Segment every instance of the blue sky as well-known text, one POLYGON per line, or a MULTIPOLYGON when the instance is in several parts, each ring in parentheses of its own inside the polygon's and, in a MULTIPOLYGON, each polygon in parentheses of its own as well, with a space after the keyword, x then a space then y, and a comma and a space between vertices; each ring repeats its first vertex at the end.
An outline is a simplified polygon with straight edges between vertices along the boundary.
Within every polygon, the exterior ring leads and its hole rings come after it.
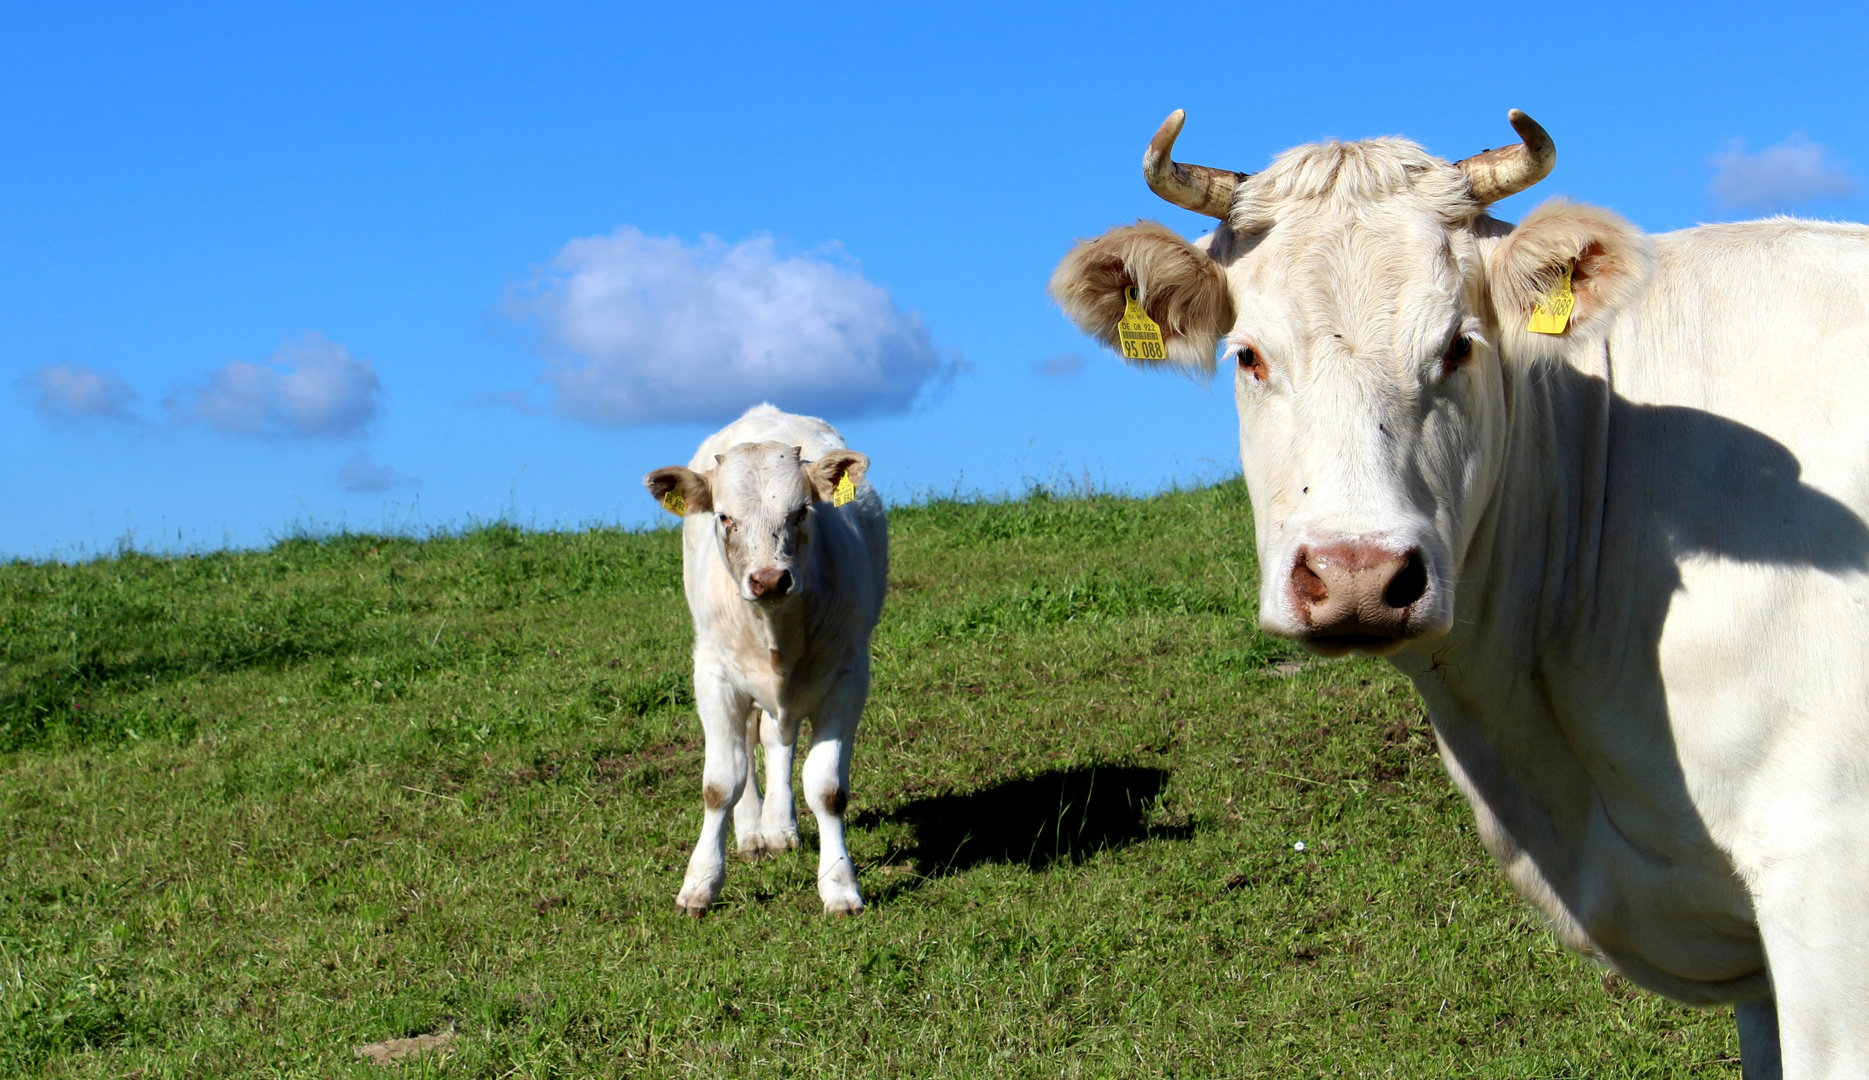
POLYGON ((837 422, 892 499, 1068 479, 1144 491, 1236 470, 1229 388, 1131 371, 1073 331, 1043 295, 1045 279, 1073 239, 1146 216, 1198 235, 1204 220, 1154 199, 1138 174, 1142 146, 1171 109, 1190 113, 1179 155, 1204 164, 1256 171, 1282 148, 1322 138, 1403 134, 1452 159, 1507 141, 1506 109, 1523 107, 1555 136, 1560 162, 1550 180, 1496 208, 1510 219, 1555 194, 1610 206, 1652 231, 1776 211, 1861 219, 1869 170, 1867 19, 1858 7, 1293 5, 825 6, 14 4, 0 11, 0 329, 0 555, 28 557, 260 544, 298 528, 433 529, 504 516, 533 527, 654 521, 641 474, 686 457, 749 392, 837 422))

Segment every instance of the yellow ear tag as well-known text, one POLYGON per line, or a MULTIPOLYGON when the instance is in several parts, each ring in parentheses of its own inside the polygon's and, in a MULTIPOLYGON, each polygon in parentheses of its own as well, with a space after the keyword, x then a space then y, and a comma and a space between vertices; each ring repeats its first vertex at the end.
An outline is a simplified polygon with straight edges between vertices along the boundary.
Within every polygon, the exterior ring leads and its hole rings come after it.
POLYGON ((856 489, 847 471, 834 487, 832 500, 834 507, 840 507, 849 503, 856 498, 856 489))
POLYGON ((1575 305, 1574 295, 1572 291, 1572 268, 1566 266, 1546 296, 1535 302, 1527 329, 1533 333, 1556 335, 1564 332, 1575 305))
POLYGON ((687 505, 680 489, 670 489, 663 497, 662 502, 666 509, 677 516, 685 516, 687 512, 687 505))
POLYGON ((1136 286, 1128 286, 1125 290, 1126 309, 1118 326, 1121 349, 1124 359, 1139 360, 1162 360, 1166 358, 1165 345, 1160 326, 1148 316, 1139 303, 1136 286))

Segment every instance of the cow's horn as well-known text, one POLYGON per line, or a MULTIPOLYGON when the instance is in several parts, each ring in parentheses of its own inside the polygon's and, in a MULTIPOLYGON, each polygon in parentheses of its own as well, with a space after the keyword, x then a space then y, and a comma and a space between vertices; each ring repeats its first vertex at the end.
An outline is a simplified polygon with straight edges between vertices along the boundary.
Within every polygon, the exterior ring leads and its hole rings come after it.
POLYGON ((1143 159, 1143 172, 1149 187, 1162 198, 1182 208, 1223 220, 1228 217, 1235 188, 1251 174, 1174 162, 1171 157, 1172 148, 1185 122, 1185 111, 1177 109, 1167 117, 1149 144, 1143 159))
POLYGON ((1546 131, 1535 121, 1519 109, 1511 109, 1508 114, 1509 121, 1522 140, 1520 145, 1488 150, 1458 162, 1457 166, 1466 176, 1474 198, 1480 205, 1486 205, 1529 188, 1547 176, 1555 165, 1555 145, 1546 131))

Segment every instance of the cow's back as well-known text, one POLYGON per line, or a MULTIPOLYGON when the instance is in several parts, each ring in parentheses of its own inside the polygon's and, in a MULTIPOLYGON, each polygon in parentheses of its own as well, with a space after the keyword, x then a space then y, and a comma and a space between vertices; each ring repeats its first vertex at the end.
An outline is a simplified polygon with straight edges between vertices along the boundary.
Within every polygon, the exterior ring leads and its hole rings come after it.
POLYGON ((1781 219, 1701 227, 1658 236, 1659 270, 1642 302, 1624 317, 1611 339, 1611 366, 1618 395, 1632 403, 1695 410, 1735 422, 1771 440, 1797 461, 1800 481, 1859 511, 1869 509, 1869 321, 1869 226, 1781 219))

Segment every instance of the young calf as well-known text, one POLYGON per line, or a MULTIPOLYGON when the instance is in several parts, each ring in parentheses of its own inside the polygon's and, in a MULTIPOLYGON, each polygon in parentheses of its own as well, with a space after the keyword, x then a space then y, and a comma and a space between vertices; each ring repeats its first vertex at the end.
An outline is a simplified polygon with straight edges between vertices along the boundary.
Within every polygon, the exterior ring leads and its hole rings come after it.
POLYGON ((676 904, 698 917, 718 898, 725 876, 725 820, 731 808, 738 849, 751 857, 799 845, 791 783, 793 751, 801 719, 812 719, 811 744, 801 773, 807 801, 820 831, 818 886, 827 914, 861 911, 862 901, 843 837, 852 746, 870 683, 869 642, 880 613, 887 581, 887 520, 880 498, 865 480, 868 461, 825 422, 760 405, 702 443, 687 468, 672 466, 650 472, 644 483, 665 508, 683 518, 684 585, 695 626, 694 692, 705 735, 704 823, 676 904), (755 741, 764 746, 768 787, 763 802, 750 755, 755 741))

